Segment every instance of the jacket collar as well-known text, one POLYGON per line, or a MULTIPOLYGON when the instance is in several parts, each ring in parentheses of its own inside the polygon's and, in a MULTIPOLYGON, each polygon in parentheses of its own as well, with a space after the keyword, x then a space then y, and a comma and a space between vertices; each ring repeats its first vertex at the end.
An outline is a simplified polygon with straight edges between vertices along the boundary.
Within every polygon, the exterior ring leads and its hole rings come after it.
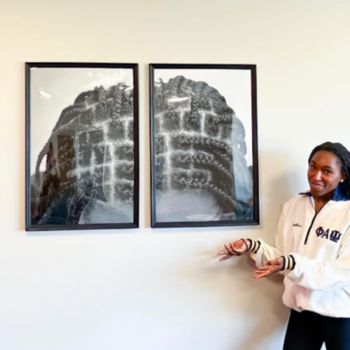
MULTIPOLYGON (((330 200, 337 201, 346 201, 350 199, 348 198, 340 191, 339 186, 333 191, 333 194, 330 200)), ((301 195, 304 195, 310 197, 312 197, 312 195, 310 191, 309 190, 307 191, 298 193, 301 195)))

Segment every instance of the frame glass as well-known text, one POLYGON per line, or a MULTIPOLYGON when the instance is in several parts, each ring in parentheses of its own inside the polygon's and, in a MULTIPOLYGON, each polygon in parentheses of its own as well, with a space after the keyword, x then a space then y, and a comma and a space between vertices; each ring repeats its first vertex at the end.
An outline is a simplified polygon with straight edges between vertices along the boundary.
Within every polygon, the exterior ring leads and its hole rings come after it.
POLYGON ((36 63, 30 62, 25 64, 26 76, 26 230, 54 230, 128 228, 138 228, 139 198, 138 107, 138 64, 121 63, 36 63))
POLYGON ((257 126, 256 65, 246 64, 150 64, 150 111, 151 151, 151 227, 221 226, 226 225, 259 225, 257 126))

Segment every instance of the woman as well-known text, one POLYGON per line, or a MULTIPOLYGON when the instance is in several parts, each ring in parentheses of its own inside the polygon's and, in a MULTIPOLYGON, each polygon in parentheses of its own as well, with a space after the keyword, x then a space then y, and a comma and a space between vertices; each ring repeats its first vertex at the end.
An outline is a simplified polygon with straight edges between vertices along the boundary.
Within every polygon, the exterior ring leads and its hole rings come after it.
POLYGON ((283 301, 291 310, 284 343, 284 350, 319 350, 325 342, 327 350, 332 349, 341 350, 350 349, 350 153, 342 144, 326 142, 314 148, 309 157, 307 174, 310 190, 289 201, 285 204, 279 221, 275 247, 271 247, 261 240, 243 239, 227 244, 218 252, 221 261, 247 253, 256 261, 257 269, 254 274, 257 279, 279 272, 284 273, 284 286, 283 301))

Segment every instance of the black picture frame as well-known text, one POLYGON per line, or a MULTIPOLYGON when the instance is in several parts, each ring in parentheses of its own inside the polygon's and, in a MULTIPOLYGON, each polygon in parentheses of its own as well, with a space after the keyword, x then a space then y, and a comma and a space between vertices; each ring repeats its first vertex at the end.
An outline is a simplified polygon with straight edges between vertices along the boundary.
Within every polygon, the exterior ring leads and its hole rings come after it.
POLYGON ((258 156, 257 123, 257 97, 256 64, 175 64, 153 63, 149 65, 150 113, 151 191, 151 226, 155 228, 166 227, 259 225, 258 156))
POLYGON ((138 67, 136 63, 25 62, 26 128, 26 231, 138 228, 139 224, 139 184, 138 67))

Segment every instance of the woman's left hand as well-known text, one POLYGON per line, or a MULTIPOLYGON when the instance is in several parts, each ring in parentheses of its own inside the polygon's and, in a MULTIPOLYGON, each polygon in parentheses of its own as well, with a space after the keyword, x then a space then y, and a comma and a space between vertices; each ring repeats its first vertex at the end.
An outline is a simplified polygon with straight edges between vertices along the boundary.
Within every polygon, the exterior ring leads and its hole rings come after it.
POLYGON ((284 258, 280 257, 279 258, 269 261, 263 266, 255 270, 254 275, 255 278, 258 279, 271 275, 278 272, 282 270, 283 266, 283 259, 284 258))

